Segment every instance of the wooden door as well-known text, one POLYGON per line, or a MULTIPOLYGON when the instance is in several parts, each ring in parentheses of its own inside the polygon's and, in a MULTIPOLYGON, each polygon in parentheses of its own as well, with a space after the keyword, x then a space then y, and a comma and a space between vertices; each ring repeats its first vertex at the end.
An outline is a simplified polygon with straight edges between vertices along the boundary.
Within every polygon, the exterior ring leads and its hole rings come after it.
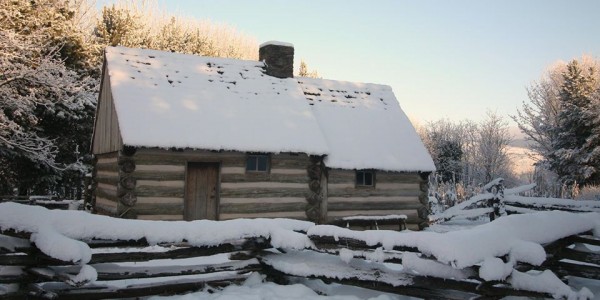
POLYGON ((219 163, 189 163, 187 169, 185 199, 185 209, 184 214, 185 220, 191 220, 204 219, 217 220, 218 215, 219 181, 219 163))

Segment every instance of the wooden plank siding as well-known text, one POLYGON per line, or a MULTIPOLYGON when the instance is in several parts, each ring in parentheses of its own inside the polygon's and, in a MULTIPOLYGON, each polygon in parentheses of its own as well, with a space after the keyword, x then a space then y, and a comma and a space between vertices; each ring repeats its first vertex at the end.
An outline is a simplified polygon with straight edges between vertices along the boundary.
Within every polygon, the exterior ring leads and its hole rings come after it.
POLYGON ((140 148, 133 156, 136 166, 133 175, 137 180, 136 188, 137 202, 134 208, 141 219, 179 220, 183 218, 185 190, 186 168, 189 162, 220 162, 220 179, 219 220, 239 218, 274 217, 285 217, 299 219, 306 219, 304 211, 306 203, 305 196, 309 192, 306 168, 309 159, 307 155, 297 155, 285 153, 270 155, 270 172, 246 172, 246 154, 242 152, 224 151, 174 150, 140 148))
POLYGON ((354 170, 329 169, 328 174, 328 199, 327 197, 328 220, 330 221, 344 217, 358 215, 379 215, 402 214, 407 215, 407 222, 413 229, 420 221, 417 211, 422 205, 418 199, 422 194, 420 189, 421 177, 416 173, 406 173, 375 171, 375 185, 372 187, 358 187, 355 185, 356 181, 356 174, 354 170))
POLYGON ((120 150, 123 146, 122 138, 120 134, 118 120, 113 100, 111 88, 110 79, 105 64, 103 73, 104 75, 101 85, 101 89, 99 97, 92 142, 92 153, 94 154, 113 153, 120 150))

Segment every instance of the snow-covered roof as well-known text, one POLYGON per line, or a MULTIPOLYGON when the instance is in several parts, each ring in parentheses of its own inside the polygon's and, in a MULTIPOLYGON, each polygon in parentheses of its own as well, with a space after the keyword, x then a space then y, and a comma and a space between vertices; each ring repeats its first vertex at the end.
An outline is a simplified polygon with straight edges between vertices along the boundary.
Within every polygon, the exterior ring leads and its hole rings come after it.
POLYGON ((326 163, 329 167, 347 169, 376 169, 392 171, 431 171, 435 169, 433 161, 397 101, 389 86, 318 79, 300 78, 281 79, 266 75, 264 62, 205 57, 151 50, 109 46, 106 50, 107 68, 123 143, 132 146, 189 148, 213 150, 230 150, 254 152, 296 152, 326 156, 326 163))
POLYGON ((390 86, 382 85, 307 78, 297 78, 307 99, 312 107, 329 146, 330 152, 325 161, 326 165, 333 168, 352 169, 376 169, 392 171, 434 171, 435 167, 429 154, 408 118, 401 109, 390 86))
POLYGON ((232 150, 266 152, 296 152, 320 155, 328 153, 328 148, 314 115, 308 105, 295 79, 280 79, 264 74, 264 64, 259 62, 197 56, 150 50, 119 47, 107 47, 106 58, 113 98, 124 144, 134 146, 191 148, 214 150, 232 150))

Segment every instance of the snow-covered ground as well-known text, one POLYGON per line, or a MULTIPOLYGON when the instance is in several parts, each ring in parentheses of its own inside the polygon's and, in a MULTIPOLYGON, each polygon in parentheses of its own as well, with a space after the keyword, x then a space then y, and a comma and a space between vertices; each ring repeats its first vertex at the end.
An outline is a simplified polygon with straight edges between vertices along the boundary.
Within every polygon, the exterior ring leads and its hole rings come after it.
POLYGON ((162 296, 151 297, 148 299, 155 300, 194 300, 199 299, 224 300, 228 299, 251 300, 302 300, 306 299, 323 300, 358 300, 362 299, 377 300, 406 300, 415 298, 401 296, 379 292, 371 290, 336 284, 326 284, 319 280, 303 280, 300 282, 288 285, 281 285, 269 282, 265 282, 259 274, 255 273, 243 284, 239 286, 232 285, 221 290, 210 288, 206 288, 200 291, 183 295, 160 297, 162 296))

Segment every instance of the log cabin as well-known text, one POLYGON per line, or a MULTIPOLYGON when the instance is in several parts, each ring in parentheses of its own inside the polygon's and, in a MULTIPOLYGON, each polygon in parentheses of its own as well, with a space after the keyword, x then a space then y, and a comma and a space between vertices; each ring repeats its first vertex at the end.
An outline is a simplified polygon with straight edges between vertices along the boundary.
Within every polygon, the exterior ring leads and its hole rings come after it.
POLYGON ((91 146, 95 161, 92 205, 98 213, 127 218, 160 220, 229 219, 240 218, 277 217, 301 219, 324 223, 347 216, 400 214, 408 216, 408 228, 423 228, 427 223, 427 175, 436 169, 431 158, 389 86, 373 84, 298 77, 293 76, 294 47, 290 43, 266 42, 259 47, 259 61, 253 61, 199 56, 144 49, 109 47, 105 50, 102 79, 91 146))

